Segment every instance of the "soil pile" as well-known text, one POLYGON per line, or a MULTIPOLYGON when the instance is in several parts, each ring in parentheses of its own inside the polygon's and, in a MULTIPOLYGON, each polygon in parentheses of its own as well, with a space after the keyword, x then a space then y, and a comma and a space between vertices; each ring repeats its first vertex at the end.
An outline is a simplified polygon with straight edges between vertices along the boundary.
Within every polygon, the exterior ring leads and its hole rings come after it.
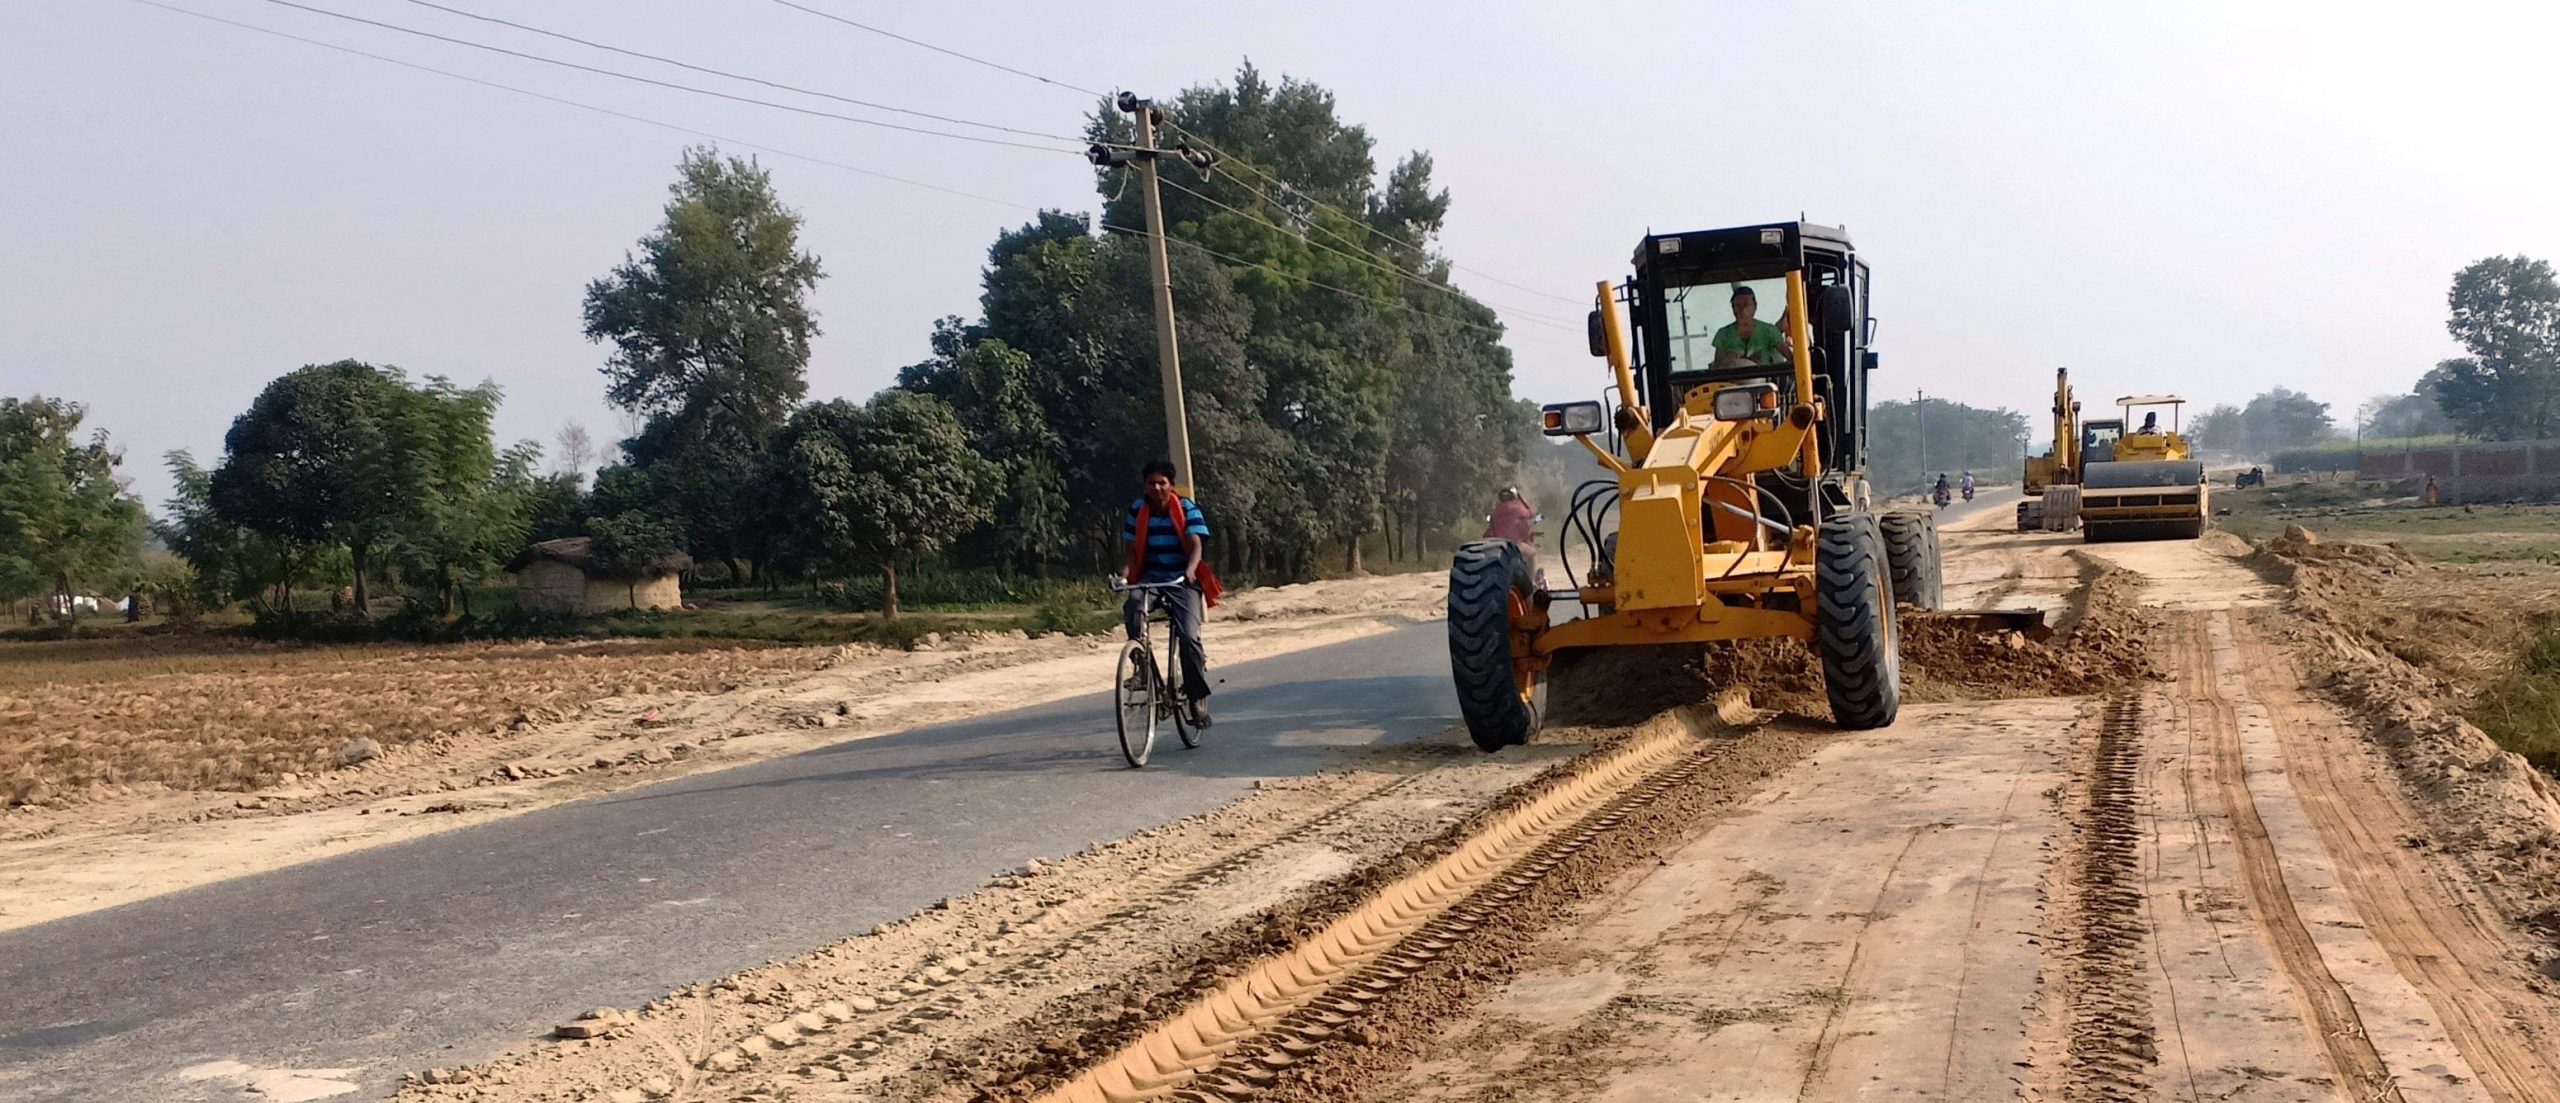
MULTIPOLYGON (((1962 623, 1907 616, 1900 625, 1905 700, 1929 702, 2090 694, 2158 675, 2141 642, 2154 620, 2138 606, 2139 575, 2093 563, 2085 569, 2081 601, 2069 624, 2046 642, 2015 632, 1983 632, 1962 623)), ((1675 644, 1587 649, 1559 654, 1549 672, 1547 720, 1559 725, 1622 725, 1636 723, 1670 709, 1712 700, 1720 691, 1747 690, 1752 706, 1813 718, 1829 717, 1819 659, 1809 645, 1782 639, 1710 644, 1675 644)))
POLYGON ((2321 687, 2363 720, 2394 766, 2432 836, 2410 842, 2449 854, 2464 864, 2509 920, 2560 943, 2560 787, 2463 717, 2462 710, 2489 674, 2508 661, 2527 628, 2526 609, 2473 584, 2478 573, 2422 564, 2394 548, 2277 538, 2261 546, 2257 563, 2265 573, 2291 583, 2284 616, 2261 611, 2259 626, 2297 646, 2321 687))

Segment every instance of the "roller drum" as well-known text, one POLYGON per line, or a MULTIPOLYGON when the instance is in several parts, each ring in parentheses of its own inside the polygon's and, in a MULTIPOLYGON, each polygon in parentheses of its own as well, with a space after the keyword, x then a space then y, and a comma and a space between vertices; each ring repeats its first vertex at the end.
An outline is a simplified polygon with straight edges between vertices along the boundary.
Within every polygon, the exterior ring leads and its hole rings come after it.
POLYGON ((2203 464, 2198 460, 2111 461, 2088 465, 2081 485, 2087 490, 2162 487, 2196 487, 2203 483, 2203 464))

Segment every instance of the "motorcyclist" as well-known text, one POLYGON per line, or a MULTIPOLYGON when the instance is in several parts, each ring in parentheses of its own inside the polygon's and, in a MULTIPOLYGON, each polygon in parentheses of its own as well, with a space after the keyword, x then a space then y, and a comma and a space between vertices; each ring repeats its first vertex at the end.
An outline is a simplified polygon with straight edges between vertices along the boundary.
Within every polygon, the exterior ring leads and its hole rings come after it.
POLYGON ((1936 503, 1943 506, 1950 500, 1951 496, 1950 480, 1947 474, 1941 473, 1938 477, 1933 492, 1933 497, 1936 503))
POLYGON ((1968 501, 1972 500, 1975 494, 1976 486, 1976 479, 1970 471, 1962 473, 1961 482, 1961 493, 1963 498, 1968 501))

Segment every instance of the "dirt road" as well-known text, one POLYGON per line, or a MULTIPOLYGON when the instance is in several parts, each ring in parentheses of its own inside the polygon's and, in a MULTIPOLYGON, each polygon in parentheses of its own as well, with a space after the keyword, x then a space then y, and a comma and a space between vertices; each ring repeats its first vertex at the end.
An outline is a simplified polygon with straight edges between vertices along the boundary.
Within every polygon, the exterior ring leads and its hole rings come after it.
MULTIPOLYGON (((2254 626, 2274 595, 2263 581, 2208 542, 2091 546, 2086 553, 2141 575, 2159 622, 2150 639, 2168 680, 2106 696, 1918 708, 1885 732, 1834 739, 1726 819, 1591 898, 1537 941, 1513 980, 1433 1037, 1378 1097, 1421 1100, 1962 1099, 2560 1099, 2555 1003, 2525 966, 2533 953, 2409 844, 2420 833, 2375 755, 2254 626)), ((1966 605, 2002 604, 2074 577, 2076 540, 1995 532, 1988 522, 1949 534, 1949 582, 1966 605)))
POLYGON ((2551 949, 2429 839, 2430 823, 2367 731, 2316 692, 2286 637, 2286 593, 2253 570, 2234 538, 2089 547, 2068 536, 2008 533, 2006 510, 1983 510, 1948 528, 1950 603, 1971 608, 2041 606, 2072 626, 2045 657, 2015 638, 1980 637, 1990 679, 1945 668, 1967 654, 1941 638, 1911 677, 1940 689, 1885 731, 1843 735, 1816 716, 1756 710, 1733 694, 1624 728, 1560 728, 1499 757, 1450 752, 1453 733, 1246 798, 1213 812, 1007 877, 903 922, 591 1020, 490 1064, 421 1073, 401 1099, 640 1102, 672 1099, 1449 1101, 1834 1099, 2560 1100, 2560 1003, 2543 971, 2551 949), (1999 680, 2039 668, 2065 673, 2043 688, 1999 680), (2122 665, 2114 679, 2089 677, 2091 660, 2122 665))

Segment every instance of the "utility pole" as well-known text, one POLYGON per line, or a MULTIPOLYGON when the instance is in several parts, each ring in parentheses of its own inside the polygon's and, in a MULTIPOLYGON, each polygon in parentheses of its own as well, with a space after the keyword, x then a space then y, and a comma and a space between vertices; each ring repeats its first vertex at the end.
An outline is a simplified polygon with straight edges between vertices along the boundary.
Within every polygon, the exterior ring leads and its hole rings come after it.
POLYGON ((1915 414, 1918 424, 1918 448, 1923 484, 1928 484, 1928 468, 1926 453, 1926 436, 1925 391, 1915 388, 1915 414))
MULTIPOLYGON (((1156 325, 1163 402, 1167 423, 1168 457, 1175 468, 1178 493, 1195 493, 1171 286, 1159 189, 1157 127, 1163 116, 1155 104, 1126 91, 1118 94, 1117 109, 1132 116, 1136 140, 1132 147, 1116 148, 1097 143, 1088 149, 1088 159, 1101 167, 1134 165, 1139 169, 1156 325)), ((1204 152, 1192 151, 1186 143, 1176 148, 1180 157, 1204 170, 1214 160, 1204 152)))

